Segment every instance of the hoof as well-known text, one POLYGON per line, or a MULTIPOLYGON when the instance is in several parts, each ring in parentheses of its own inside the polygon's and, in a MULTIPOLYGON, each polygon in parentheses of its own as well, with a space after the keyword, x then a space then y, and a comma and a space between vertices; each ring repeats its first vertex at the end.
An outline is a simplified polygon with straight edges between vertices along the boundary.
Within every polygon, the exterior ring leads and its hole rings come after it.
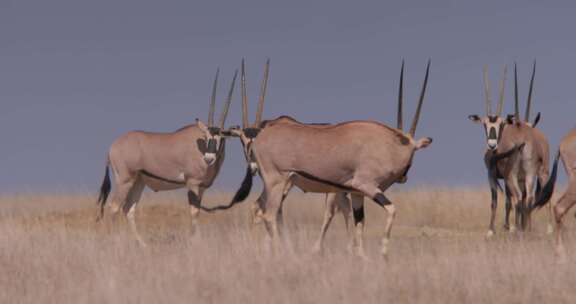
POLYGON ((489 230, 486 234, 486 238, 492 238, 494 236, 494 232, 493 230, 489 230))

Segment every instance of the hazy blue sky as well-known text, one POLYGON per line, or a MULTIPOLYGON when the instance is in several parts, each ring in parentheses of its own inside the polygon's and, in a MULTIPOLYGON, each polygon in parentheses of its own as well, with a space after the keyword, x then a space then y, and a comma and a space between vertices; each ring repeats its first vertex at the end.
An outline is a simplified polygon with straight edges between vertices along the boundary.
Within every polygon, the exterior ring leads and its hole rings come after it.
MULTIPOLYGON (((247 59, 250 106, 253 111, 265 57, 272 57, 271 76, 264 117, 269 119, 286 113, 306 122, 334 122, 357 119, 374 119, 395 125, 397 79, 402 57, 407 60, 406 83, 407 120, 411 119, 427 58, 433 58, 429 89, 417 135, 434 137, 433 146, 417 154, 410 176, 410 184, 485 184, 485 172, 483 168, 484 132, 466 119, 469 113, 483 114, 482 65, 488 63, 495 88, 502 64, 519 62, 521 98, 524 102, 532 59, 538 60, 533 110, 544 112, 541 126, 555 150, 561 135, 574 126, 576 74, 576 11, 574 2, 534 1, 248 1, 50 0, 0 0, 0 190, 7 192, 38 190, 74 191, 95 191, 101 181, 106 151, 114 138, 129 130, 172 131, 199 118, 206 119, 211 80, 217 66, 222 69, 222 84, 228 84, 242 57, 247 59)), ((228 145, 228 154, 215 188, 232 189, 239 184, 245 165, 239 142, 233 139, 228 145)), ((237 90, 228 123, 240 123, 240 98, 237 90)), ((510 72, 506 98, 506 111, 512 111, 512 76, 510 72)), ((226 89, 221 85, 220 98, 226 89)))

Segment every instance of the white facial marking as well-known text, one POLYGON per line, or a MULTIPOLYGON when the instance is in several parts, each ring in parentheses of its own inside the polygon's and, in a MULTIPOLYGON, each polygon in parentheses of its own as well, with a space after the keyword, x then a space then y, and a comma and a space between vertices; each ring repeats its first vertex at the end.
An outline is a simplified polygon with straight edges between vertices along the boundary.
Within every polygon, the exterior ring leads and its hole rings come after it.
POLYGON ((495 139, 488 139, 487 143, 489 148, 494 149, 497 145, 497 140, 495 139))
POLYGON ((204 156, 204 160, 208 165, 212 165, 216 159, 216 154, 214 153, 205 153, 204 156))

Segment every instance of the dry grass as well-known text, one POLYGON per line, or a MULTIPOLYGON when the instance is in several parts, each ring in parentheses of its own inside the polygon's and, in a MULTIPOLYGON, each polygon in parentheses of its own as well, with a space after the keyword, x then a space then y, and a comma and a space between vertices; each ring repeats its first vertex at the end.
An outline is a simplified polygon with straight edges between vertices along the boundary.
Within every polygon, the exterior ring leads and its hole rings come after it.
MULTIPOLYGON (((272 254, 265 250, 263 227, 249 227, 247 203, 228 212, 201 216, 202 234, 192 238, 184 193, 152 194, 144 196, 138 215, 140 226, 150 246, 140 249, 123 223, 94 223, 94 196, 35 196, 5 197, 0 199, 0 303, 335 303, 573 303, 576 299, 574 263, 559 265, 555 262, 550 237, 544 234, 545 212, 539 211, 534 231, 525 235, 510 235, 500 230, 495 239, 484 240, 488 217, 488 194, 482 189, 422 189, 391 193, 390 197, 399 207, 396 225, 393 230, 390 258, 387 263, 376 255, 386 212, 368 203, 366 243, 372 262, 364 262, 346 253, 347 238, 342 219, 338 216, 327 238, 326 251, 322 256, 310 255, 309 250, 317 235, 323 212, 323 196, 292 193, 286 205, 285 217, 292 246, 281 253, 272 254)), ((215 195, 205 198, 208 205, 224 201, 227 195, 215 195)), ((568 238, 567 251, 573 253, 574 243, 568 238)), ((500 205, 498 223, 501 228, 503 209, 500 205)), ((569 231, 574 221, 570 215, 566 220, 569 231)))

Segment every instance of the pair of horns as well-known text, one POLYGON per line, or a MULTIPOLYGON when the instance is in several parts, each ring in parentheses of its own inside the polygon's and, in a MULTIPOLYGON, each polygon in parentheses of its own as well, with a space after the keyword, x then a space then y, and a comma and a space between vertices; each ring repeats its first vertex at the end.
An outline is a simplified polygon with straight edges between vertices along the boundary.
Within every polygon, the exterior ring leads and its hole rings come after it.
MULTIPOLYGON (((413 119, 411 127, 409 132, 412 137, 414 137, 416 129, 420 115, 423 102, 427 86, 429 75, 431 60, 429 59, 427 64, 425 78, 421 90, 417 108, 413 119)), ((400 77, 398 97, 397 129, 403 130, 403 88, 404 68, 405 64, 403 59, 402 63, 400 77)))
MULTIPOLYGON (((219 128, 222 129, 225 127, 225 123, 228 113, 232 98, 235 85, 236 77, 237 79, 238 70, 236 70, 230 87, 226 101, 223 107, 220 118, 220 123, 219 128)), ((208 127, 214 127, 214 121, 216 98, 216 94, 218 83, 219 73, 219 69, 217 69, 213 84, 209 110, 208 121, 208 127)))
MULTIPOLYGON (((253 126, 258 127, 262 120, 262 116, 265 97, 268 83, 269 73, 270 59, 267 59, 265 66, 264 75, 261 85, 260 93, 256 115, 255 121, 253 126)), ((246 60, 242 59, 241 68, 241 74, 242 96, 242 116, 243 128, 248 128, 249 126, 248 114, 247 95, 246 83, 245 68, 245 61, 246 60)))
POLYGON ((486 110, 486 114, 490 116, 491 115, 500 116, 502 112, 504 97, 505 86, 507 71, 507 65, 504 64, 502 77, 500 83, 499 92, 499 96, 497 106, 496 113, 492 113, 491 104, 492 106, 491 96, 490 83, 487 70, 487 66, 485 64, 483 70, 484 86, 485 96, 486 110))
MULTIPOLYGON (((531 78, 529 86, 529 92, 527 98, 527 102, 525 114, 525 121, 528 122, 530 118, 531 104, 533 89, 536 67, 536 62, 534 59, 531 78)), ((514 83, 515 105, 515 115, 516 121, 520 121, 519 102, 518 86, 517 75, 517 66, 514 62, 514 83)))

